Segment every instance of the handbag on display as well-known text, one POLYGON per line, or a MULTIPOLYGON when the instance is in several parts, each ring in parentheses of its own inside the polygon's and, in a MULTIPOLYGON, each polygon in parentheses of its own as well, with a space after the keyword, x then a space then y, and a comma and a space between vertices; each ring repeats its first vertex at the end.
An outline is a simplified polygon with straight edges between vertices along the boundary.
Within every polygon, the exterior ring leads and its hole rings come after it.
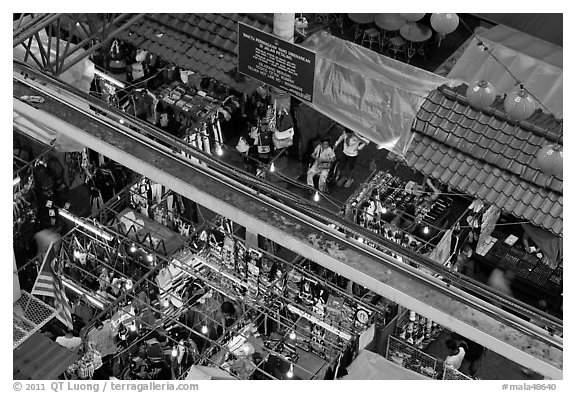
POLYGON ((294 124, 291 116, 283 111, 280 116, 278 123, 277 128, 273 135, 273 142, 276 149, 280 149, 292 146, 293 142, 294 130, 294 124))

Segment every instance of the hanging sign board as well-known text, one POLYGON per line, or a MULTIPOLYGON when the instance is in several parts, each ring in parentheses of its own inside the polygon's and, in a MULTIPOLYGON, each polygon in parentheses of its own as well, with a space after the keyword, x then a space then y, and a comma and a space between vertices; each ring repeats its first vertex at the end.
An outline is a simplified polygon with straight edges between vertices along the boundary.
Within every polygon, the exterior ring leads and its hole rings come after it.
POLYGON ((239 56, 238 71, 274 87, 285 91, 303 100, 312 102, 313 96, 315 61, 315 53, 292 43, 283 40, 275 36, 261 31, 239 22, 239 42, 238 52, 239 56))

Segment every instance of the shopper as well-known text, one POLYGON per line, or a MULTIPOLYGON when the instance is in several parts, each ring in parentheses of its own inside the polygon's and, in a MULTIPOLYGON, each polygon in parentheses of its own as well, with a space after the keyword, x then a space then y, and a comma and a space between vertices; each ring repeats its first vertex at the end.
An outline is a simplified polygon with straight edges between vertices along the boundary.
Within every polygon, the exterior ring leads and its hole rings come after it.
POLYGON ((60 336, 56 338, 55 342, 60 345, 67 348, 71 351, 75 351, 81 346, 82 342, 81 338, 79 337, 74 336, 73 331, 71 330, 67 330, 64 336, 60 336))
POLYGON ((351 186, 354 180, 352 177, 352 173, 360 150, 361 150, 369 143, 357 135, 351 130, 346 128, 334 145, 334 149, 335 151, 339 144, 343 142, 343 154, 340 156, 339 161, 340 176, 338 180, 338 184, 340 187, 343 183, 346 188, 351 186))
POLYGON ((461 251, 457 254, 456 260, 453 267, 454 270, 469 277, 473 276, 475 269, 475 264, 473 259, 471 259, 473 252, 472 247, 467 244, 462 247, 461 251))
POLYGON ((334 151, 330 146, 330 141, 328 137, 323 137, 320 144, 317 145, 312 154, 312 157, 315 161, 310 167, 307 173, 307 184, 314 187, 314 178, 318 173, 319 175, 318 187, 320 191, 325 192, 326 190, 326 183, 332 163, 335 161, 336 157, 334 151))
POLYGON ((458 370, 461 366, 464 358, 466 354, 466 344, 463 342, 458 343, 453 339, 451 338, 446 341, 446 345, 450 352, 443 363, 447 366, 451 366, 458 370))
POLYGON ((511 283, 515 276, 514 272, 509 269, 505 271, 495 267, 492 271, 487 280, 487 285, 496 290, 506 295, 513 297, 513 293, 511 287, 511 283))

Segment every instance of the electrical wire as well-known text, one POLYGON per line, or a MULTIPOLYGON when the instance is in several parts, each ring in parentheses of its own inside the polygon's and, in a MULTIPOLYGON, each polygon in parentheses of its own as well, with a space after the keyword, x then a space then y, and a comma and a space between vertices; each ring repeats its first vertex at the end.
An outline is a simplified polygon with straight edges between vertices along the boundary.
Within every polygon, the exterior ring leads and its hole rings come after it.
POLYGON ((524 90, 530 94, 539 104, 543 108, 549 113, 552 113, 534 94, 525 87, 521 80, 514 75, 507 66, 498 59, 493 52, 487 45, 483 43, 481 39, 467 24, 461 17, 460 20, 465 27, 478 42, 478 45, 482 47, 484 51, 488 52, 489 55, 509 73, 514 80, 516 85, 520 85, 520 88, 524 90))

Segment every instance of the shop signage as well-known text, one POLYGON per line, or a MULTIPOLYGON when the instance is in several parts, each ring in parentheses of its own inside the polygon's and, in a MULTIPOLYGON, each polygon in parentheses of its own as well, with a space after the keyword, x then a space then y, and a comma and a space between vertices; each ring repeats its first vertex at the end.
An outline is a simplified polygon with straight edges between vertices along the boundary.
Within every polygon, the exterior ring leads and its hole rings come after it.
POLYGON ((238 70, 242 73, 275 87, 283 90, 301 99, 312 102, 313 96, 315 61, 315 53, 292 43, 283 40, 273 35, 261 31, 239 22, 239 46, 238 51, 239 57, 238 70))

